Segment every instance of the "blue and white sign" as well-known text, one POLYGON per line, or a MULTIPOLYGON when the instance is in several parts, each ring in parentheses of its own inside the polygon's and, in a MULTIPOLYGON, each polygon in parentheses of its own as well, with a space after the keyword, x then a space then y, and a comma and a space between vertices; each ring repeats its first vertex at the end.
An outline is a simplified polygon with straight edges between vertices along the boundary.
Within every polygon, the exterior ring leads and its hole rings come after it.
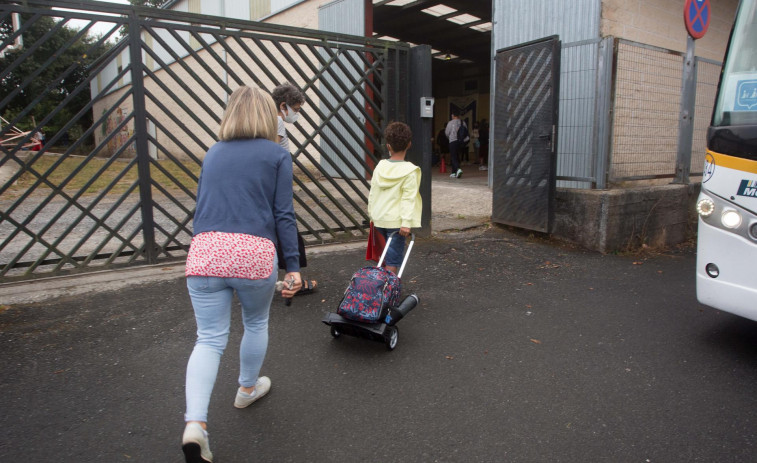
POLYGON ((734 106, 734 111, 757 111, 757 80, 738 80, 736 87, 736 92, 734 106))
POLYGON ((727 76, 722 83, 722 88, 723 96, 722 100, 723 104, 722 111, 757 111, 757 72, 734 72, 727 76))
POLYGON ((757 180, 742 180, 738 189, 737 195, 742 196, 757 198, 757 180))

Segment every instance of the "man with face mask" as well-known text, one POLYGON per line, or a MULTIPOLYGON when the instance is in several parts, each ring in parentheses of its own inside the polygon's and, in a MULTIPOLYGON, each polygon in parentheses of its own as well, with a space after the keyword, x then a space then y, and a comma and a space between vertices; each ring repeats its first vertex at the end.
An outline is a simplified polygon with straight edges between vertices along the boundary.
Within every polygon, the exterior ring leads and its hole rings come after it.
MULTIPOLYGON (((285 122, 291 124, 296 122, 299 117, 299 112, 302 106, 305 102, 305 97, 302 91, 289 82, 284 82, 273 89, 272 96, 278 112, 278 142, 283 148, 289 152, 289 142, 285 126, 285 122)), ((315 289, 318 281, 302 276, 302 289, 296 294, 300 295, 312 293, 315 289)), ((298 232, 298 247, 300 254, 300 267, 303 268, 307 266, 304 241, 298 232)), ((284 262, 283 258, 279 257, 279 262, 284 262)), ((276 252, 281 252, 278 248, 276 252)))
POLYGON ((300 90, 289 82, 284 82, 273 89, 272 95, 278 111, 278 140, 280 145, 289 152, 289 142, 284 123, 295 123, 298 119, 300 110, 305 101, 305 97, 300 90))

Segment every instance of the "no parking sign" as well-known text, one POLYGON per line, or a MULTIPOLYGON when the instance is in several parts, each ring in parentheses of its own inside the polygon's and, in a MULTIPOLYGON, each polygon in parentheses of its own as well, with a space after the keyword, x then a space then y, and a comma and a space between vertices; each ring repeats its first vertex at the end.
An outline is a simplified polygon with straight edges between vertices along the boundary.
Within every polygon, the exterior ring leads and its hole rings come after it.
POLYGON ((694 39, 698 39, 703 37, 707 31, 710 21, 711 12, 709 0, 686 0, 684 8, 684 20, 686 28, 690 36, 694 39))

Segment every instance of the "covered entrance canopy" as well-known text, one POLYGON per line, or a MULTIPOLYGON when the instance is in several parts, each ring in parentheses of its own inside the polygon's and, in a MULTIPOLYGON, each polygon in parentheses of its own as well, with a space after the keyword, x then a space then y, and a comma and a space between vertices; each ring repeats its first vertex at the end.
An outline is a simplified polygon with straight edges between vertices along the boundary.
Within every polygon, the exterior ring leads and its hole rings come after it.
POLYGON ((378 38, 392 38, 413 44, 426 44, 432 46, 434 87, 439 80, 451 76, 463 77, 463 72, 477 71, 477 74, 488 76, 491 64, 492 0, 373 0, 373 33, 378 38))

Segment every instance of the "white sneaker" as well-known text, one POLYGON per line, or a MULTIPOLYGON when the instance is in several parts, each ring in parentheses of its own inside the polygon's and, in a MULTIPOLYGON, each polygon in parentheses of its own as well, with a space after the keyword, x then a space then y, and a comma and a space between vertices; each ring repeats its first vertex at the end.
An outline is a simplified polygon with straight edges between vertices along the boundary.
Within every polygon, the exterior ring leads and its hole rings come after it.
POLYGON ((186 425, 182 440, 182 449, 187 463, 212 463, 212 454, 209 448, 209 441, 208 434, 199 423, 191 422, 186 425))
POLYGON ((234 404, 235 408, 245 408, 252 404, 252 403, 266 395, 269 391, 271 387, 271 379, 265 376, 262 376, 257 379, 252 395, 241 391, 241 388, 238 390, 234 404))
POLYGON ((482 171, 486 171, 488 170, 487 166, 482 165, 482 166, 479 167, 479 170, 482 171))
POLYGON ((457 174, 456 172, 451 174, 450 173, 450 178, 457 178, 457 174))
POLYGON ((462 169, 458 169, 456 173, 456 178, 460 178, 461 177, 463 173, 462 169))

